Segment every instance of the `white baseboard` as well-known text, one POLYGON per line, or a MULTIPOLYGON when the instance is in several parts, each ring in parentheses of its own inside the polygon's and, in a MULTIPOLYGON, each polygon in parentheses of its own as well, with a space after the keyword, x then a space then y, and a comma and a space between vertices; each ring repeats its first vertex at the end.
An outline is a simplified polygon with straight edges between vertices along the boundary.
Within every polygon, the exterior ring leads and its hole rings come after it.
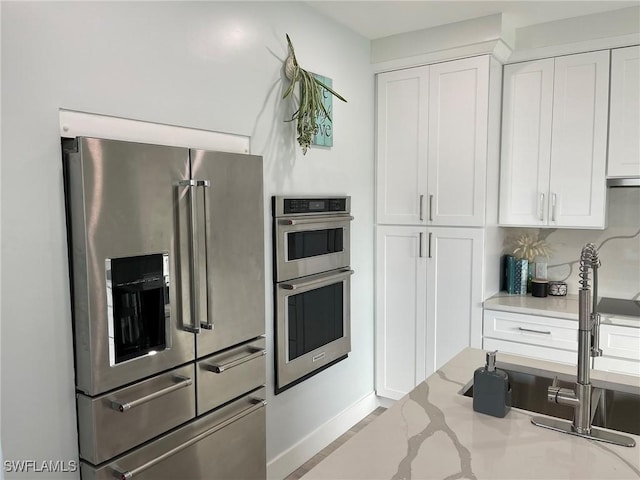
POLYGON ((278 456, 267 463, 267 480, 282 480, 291 473, 369 414, 379 406, 378 397, 372 392, 350 406, 278 456))

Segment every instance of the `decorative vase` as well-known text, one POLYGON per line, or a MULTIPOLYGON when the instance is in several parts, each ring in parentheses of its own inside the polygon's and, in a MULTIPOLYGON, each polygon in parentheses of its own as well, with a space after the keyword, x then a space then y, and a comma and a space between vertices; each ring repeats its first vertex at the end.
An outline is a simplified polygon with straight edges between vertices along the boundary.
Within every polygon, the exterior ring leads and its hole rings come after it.
POLYGON ((288 80, 292 80, 294 71, 296 67, 294 59, 292 55, 290 55, 286 58, 285 65, 285 75, 288 80))
POLYGON ((528 262, 528 266, 527 285, 527 293, 531 293, 532 291, 532 281, 535 275, 535 263, 533 262, 528 262))

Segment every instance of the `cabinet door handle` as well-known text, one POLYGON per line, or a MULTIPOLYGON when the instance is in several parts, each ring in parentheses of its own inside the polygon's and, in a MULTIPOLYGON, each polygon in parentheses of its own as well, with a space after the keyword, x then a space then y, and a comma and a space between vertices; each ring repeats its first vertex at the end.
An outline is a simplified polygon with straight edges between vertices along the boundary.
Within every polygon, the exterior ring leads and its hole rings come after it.
POLYGON ((423 232, 420 232, 419 235, 419 258, 423 258, 423 232))
POLYGON ((519 331, 531 333, 535 333, 547 335, 551 335, 553 333, 550 331, 546 331, 531 329, 520 327, 518 327, 519 331))
POLYGON ((429 196, 429 221, 433 221, 433 203, 434 195, 432 194, 430 195, 429 196))
POLYGON ((552 221, 555 222, 556 220, 557 201, 557 197, 556 193, 552 193, 552 221))
POLYGON ((539 204, 539 219, 542 223, 544 220, 544 211, 545 199, 545 195, 544 193, 540 193, 539 204))
POLYGON ((429 232, 428 237, 428 258, 432 258, 432 232, 429 232))
POLYGON ((423 221, 424 218, 423 213, 424 195, 425 194, 421 194, 419 197, 419 220, 422 221, 423 221))

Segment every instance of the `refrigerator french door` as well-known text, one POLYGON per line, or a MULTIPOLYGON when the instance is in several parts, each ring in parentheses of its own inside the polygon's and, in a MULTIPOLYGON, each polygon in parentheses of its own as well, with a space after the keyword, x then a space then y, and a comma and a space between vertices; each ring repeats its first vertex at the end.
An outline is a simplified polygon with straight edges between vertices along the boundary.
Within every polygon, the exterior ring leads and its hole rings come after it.
POLYGON ((96 467, 139 445, 261 387, 265 383, 264 356, 264 217, 261 157, 93 138, 63 139, 63 143, 72 297, 80 457, 96 467))

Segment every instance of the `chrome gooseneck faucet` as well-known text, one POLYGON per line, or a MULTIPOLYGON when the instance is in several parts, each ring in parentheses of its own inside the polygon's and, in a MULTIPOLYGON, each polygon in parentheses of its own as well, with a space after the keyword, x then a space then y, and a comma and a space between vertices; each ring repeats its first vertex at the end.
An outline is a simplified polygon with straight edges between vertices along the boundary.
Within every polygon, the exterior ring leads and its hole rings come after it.
POLYGON ((596 310, 597 298, 597 271, 600 266, 600 262, 594 244, 588 243, 582 248, 579 267, 579 288, 577 381, 574 390, 558 387, 557 376, 548 390, 547 398, 549 402, 570 406, 574 408, 574 417, 572 423, 561 420, 542 417, 535 417, 531 418, 532 423, 538 426, 595 440, 631 447, 635 446, 635 442, 632 438, 595 428, 591 424, 602 390, 592 387, 590 380, 590 358, 603 355, 599 345, 599 337, 600 317, 596 310), (589 269, 593 270, 593 301, 589 284, 589 269))

